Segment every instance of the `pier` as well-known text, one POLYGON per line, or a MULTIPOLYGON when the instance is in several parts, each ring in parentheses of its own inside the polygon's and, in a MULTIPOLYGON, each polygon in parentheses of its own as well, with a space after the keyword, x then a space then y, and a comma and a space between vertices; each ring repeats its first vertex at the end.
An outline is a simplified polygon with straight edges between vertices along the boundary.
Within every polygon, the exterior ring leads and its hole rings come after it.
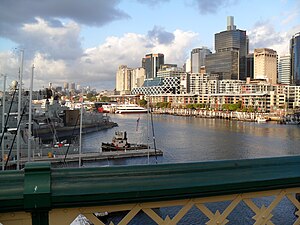
MULTIPOLYGON (((161 156, 163 155, 163 151, 158 149, 138 149, 140 150, 120 151, 98 152, 82 153, 81 155, 77 154, 68 154, 66 158, 65 159, 65 155, 52 155, 51 157, 44 155, 46 156, 39 156, 41 157, 35 156, 32 160, 35 162, 50 162, 53 164, 61 164, 65 162, 78 162, 80 157, 82 162, 87 162, 105 160, 115 159, 128 158, 154 156, 161 156)), ((25 157, 20 159, 20 164, 24 166, 27 161, 28 159, 29 158, 25 157)), ((9 165, 12 166, 17 163, 14 161, 9 161, 9 165)))
POLYGON ((194 224, 246 224, 242 217, 244 210, 250 210, 252 216, 245 219, 253 224, 277 224, 274 221, 276 208, 279 207, 279 211, 285 217, 293 218, 293 224, 300 224, 300 204, 295 195, 300 192, 300 156, 281 157, 239 160, 212 161, 208 162, 153 165, 121 166, 94 168, 52 168, 50 162, 38 163, 26 163, 24 170, 14 171, 1 171, 0 176, 1 187, 0 194, 0 222, 4 225, 69 225, 79 215, 83 215, 94 225, 105 225, 96 215, 103 213, 109 213, 121 212, 125 215, 117 223, 109 222, 110 225, 120 224, 124 225, 128 224, 137 217, 142 214, 146 215, 150 221, 161 225, 170 224, 178 224, 182 219, 193 216, 195 220, 194 224), (281 205, 282 201, 288 201, 289 210, 285 212, 281 205), (179 207, 178 211, 169 214, 168 207, 179 207), (220 208, 208 207, 213 203, 220 203, 218 206, 227 205, 220 208), (258 199, 270 199, 269 203, 258 203, 258 199), (190 213, 193 208, 197 209, 194 215, 190 213), (231 215, 238 209, 236 216, 231 215))

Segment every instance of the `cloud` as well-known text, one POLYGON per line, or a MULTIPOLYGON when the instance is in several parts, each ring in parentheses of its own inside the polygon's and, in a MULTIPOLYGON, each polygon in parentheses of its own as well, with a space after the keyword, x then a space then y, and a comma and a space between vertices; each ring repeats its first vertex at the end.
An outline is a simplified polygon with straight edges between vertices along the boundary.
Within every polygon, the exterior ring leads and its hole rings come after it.
POLYGON ((173 42, 168 45, 158 42, 148 37, 148 35, 144 35, 133 33, 128 33, 121 37, 111 37, 107 38, 105 43, 95 48, 87 49, 85 52, 85 56, 81 58, 81 62, 80 65, 87 75, 88 79, 94 80, 99 80, 99 82, 108 81, 114 85, 116 72, 118 67, 123 64, 131 68, 140 67, 142 59, 147 53, 163 53, 165 56, 165 63, 177 63, 180 67, 186 61, 186 53, 189 52, 198 34, 191 32, 186 32, 181 30, 177 30, 172 33, 174 36, 173 42))
MULTIPOLYGON (((77 57, 70 58, 56 57, 50 57, 57 51, 53 50, 54 53, 48 54, 36 51, 32 58, 29 58, 25 49, 25 58, 23 79, 25 87, 28 87, 32 64, 35 64, 34 83, 34 89, 39 89, 47 86, 50 81, 56 86, 62 86, 64 82, 74 82, 83 86, 88 86, 95 87, 99 90, 107 89, 111 90, 115 88, 115 75, 120 64, 127 65, 132 68, 140 67, 142 59, 147 53, 164 53, 166 63, 175 63, 181 67, 186 60, 186 56, 190 54, 190 50, 193 46, 198 34, 188 31, 176 30, 172 32, 163 31, 173 35, 173 40, 167 45, 151 38, 147 35, 134 33, 127 33, 120 37, 111 36, 106 39, 104 43, 96 47, 83 50, 81 54, 77 54, 77 57)), ((14 79, 17 79, 18 69, 19 65, 18 56, 11 53, 0 53, 0 67, 9 74, 13 75, 14 79)), ((61 32, 61 40, 69 32, 61 32)), ((50 28, 49 32, 53 32, 61 28, 50 28)), ((36 29, 31 26, 30 29, 36 29)))
POLYGON ((253 29, 249 30, 248 34, 250 42, 250 50, 252 51, 256 48, 270 48, 276 50, 278 55, 285 55, 289 53, 289 46, 290 40, 293 34, 294 34, 294 30, 298 30, 297 29, 296 27, 288 31, 280 32, 275 30, 274 25, 269 22, 271 21, 263 21, 256 23, 253 29))
POLYGON ((152 40, 156 41, 160 44, 171 44, 174 39, 174 34, 166 31, 162 27, 154 26, 154 28, 152 30, 148 31, 148 37, 152 40))
POLYGON ((28 54, 34 54, 36 51, 45 55, 47 54, 49 58, 56 59, 75 59, 81 56, 83 52, 81 47, 80 36, 80 29, 79 25, 74 22, 68 23, 62 26, 56 26, 54 27, 46 21, 40 18, 36 18, 36 23, 30 24, 25 24, 18 32, 19 35, 15 36, 13 40, 17 43, 23 43, 20 47, 26 50, 28 54))
POLYGON ((1 1, 0 17, 1 25, 6 24, 14 24, 18 26, 24 23, 30 23, 37 17, 41 17, 45 19, 50 18, 68 18, 82 24, 96 26, 101 26, 112 21, 126 18, 130 18, 126 13, 120 10, 115 7, 119 4, 120 0, 112 0, 108 1, 104 0, 90 0, 87 2, 80 0, 66 0, 62 1, 58 0, 46 0, 42 1, 28 0, 17 0, 13 1, 1 1))
POLYGON ((153 7, 159 5, 160 3, 169 2, 169 0, 136 0, 139 2, 143 4, 149 5, 149 6, 153 7))
POLYGON ((195 5, 193 4, 197 5, 198 9, 199 9, 200 13, 205 14, 215 13, 217 12, 219 8, 231 6, 230 5, 236 4, 237 0, 192 0, 192 4, 195 5))
POLYGON ((45 0, 41 1, 31 0, 17 0, 13 1, 2 1, 0 9, 0 36, 13 40, 20 39, 20 29, 26 24, 31 24, 36 23, 37 18, 47 21, 48 25, 54 28, 63 27, 65 20, 71 20, 78 24, 81 24, 89 26, 102 26, 112 21, 131 18, 126 13, 117 8, 120 0, 112 0, 108 1, 104 0, 89 0, 88 2, 80 0, 66 0, 62 1, 58 0, 45 0))
POLYGON ((126 65, 131 68, 140 67, 142 59, 147 53, 163 53, 165 56, 165 63, 176 63, 180 66, 182 66, 186 59, 186 57, 194 43, 194 41, 198 34, 191 32, 186 32, 181 30, 177 30, 172 33, 174 37, 173 41, 167 45, 158 42, 147 36, 149 35, 144 35, 133 33, 128 33, 121 37, 111 37, 107 38, 105 43, 95 48, 91 48, 86 50, 84 55, 81 59, 80 66, 85 78, 95 82, 99 81, 99 83, 104 82, 109 82, 114 85, 116 72, 119 65, 126 65))

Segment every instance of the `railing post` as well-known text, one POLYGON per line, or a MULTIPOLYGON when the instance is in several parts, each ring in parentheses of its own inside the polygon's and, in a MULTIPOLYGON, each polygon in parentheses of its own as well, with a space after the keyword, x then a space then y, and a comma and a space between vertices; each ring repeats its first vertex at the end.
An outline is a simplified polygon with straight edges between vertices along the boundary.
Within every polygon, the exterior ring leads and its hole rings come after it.
POLYGON ((24 192, 23 194, 24 198, 24 207, 26 211, 31 212, 32 220, 32 225, 49 225, 49 216, 48 214, 51 207, 51 163, 49 162, 38 163, 25 163, 25 169, 24 192))

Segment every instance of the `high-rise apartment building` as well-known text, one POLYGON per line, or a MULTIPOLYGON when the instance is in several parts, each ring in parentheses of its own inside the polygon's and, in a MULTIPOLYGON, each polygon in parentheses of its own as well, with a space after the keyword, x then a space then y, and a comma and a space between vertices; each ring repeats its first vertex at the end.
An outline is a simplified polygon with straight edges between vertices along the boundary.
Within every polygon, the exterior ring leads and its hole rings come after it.
POLYGON ((160 66, 164 64, 164 55, 160 53, 156 54, 147 54, 142 60, 142 67, 145 68, 146 78, 147 79, 152 79, 157 77, 157 73, 160 67, 160 66))
POLYGON ((266 48, 260 48, 254 50, 254 79, 266 79, 269 83, 274 84, 278 83, 277 82, 277 53, 275 50, 266 48))
POLYGON ((297 32, 292 38, 290 42, 290 47, 291 65, 291 79, 292 79, 291 83, 295 85, 300 85, 300 32, 297 32))
POLYGON ((120 65, 116 74, 116 91, 120 92, 120 94, 129 94, 131 90, 132 84, 131 85, 132 78, 131 80, 132 73, 132 69, 127 67, 126 65, 120 65))
POLYGON ((285 84, 290 85, 291 79, 291 58, 288 54, 287 56, 281 56, 278 61, 278 83, 283 84, 285 84))
POLYGON ((132 80, 131 84, 132 82, 131 91, 134 88, 138 87, 142 87, 144 83, 145 77, 145 69, 142 67, 137 67, 139 68, 135 68, 132 70, 132 74, 131 78, 132 80))
POLYGON ((117 91, 121 94, 130 94, 131 90, 134 88, 140 87, 143 85, 145 78, 145 69, 141 67, 135 68, 134 69, 130 68, 129 68, 125 65, 120 65, 116 74, 116 91, 117 91))
POLYGON ((207 55, 211 54, 211 51, 205 47, 201 47, 203 48, 196 48, 191 51, 191 73, 200 73, 201 67, 204 67, 205 65, 205 59, 207 55))
POLYGON ((246 80, 247 70, 246 57, 248 54, 248 39, 246 33, 246 31, 237 29, 234 23, 234 18, 230 15, 227 19, 227 30, 215 34, 215 53, 210 55, 206 55, 206 72, 214 74, 218 74, 224 79, 239 79, 246 80))
POLYGON ((64 82, 64 87, 63 85, 64 89, 65 90, 69 89, 69 83, 68 82, 64 82))

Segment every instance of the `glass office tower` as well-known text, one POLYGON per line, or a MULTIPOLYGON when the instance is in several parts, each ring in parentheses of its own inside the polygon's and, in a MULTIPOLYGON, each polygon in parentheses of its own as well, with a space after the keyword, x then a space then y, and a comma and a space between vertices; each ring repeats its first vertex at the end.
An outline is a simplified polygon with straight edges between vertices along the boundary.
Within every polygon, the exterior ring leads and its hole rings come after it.
POLYGON ((288 54, 287 56, 281 56, 278 61, 278 83, 283 84, 285 84, 290 85, 291 79, 290 80, 291 68, 291 58, 288 54))
POLYGON ((160 53, 156 54, 147 54, 142 60, 142 67, 145 68, 146 78, 147 79, 152 79, 157 77, 157 73, 160 67, 160 66, 164 64, 164 55, 160 53))
POLYGON ((300 85, 300 32, 297 32, 292 38, 290 42, 290 47, 291 65, 291 84, 298 85, 300 85))
POLYGON ((200 71, 201 67, 205 66, 205 60, 206 56, 211 54, 211 52, 208 48, 204 47, 200 48, 196 48, 191 51, 191 73, 200 73, 200 71))
POLYGON ((208 73, 217 73, 221 75, 225 79, 238 79, 245 80, 247 75, 247 63, 246 58, 248 54, 248 39, 246 33, 246 31, 237 29, 234 24, 234 20, 232 16, 227 17, 227 30, 215 34, 215 53, 211 55, 207 56, 207 61, 206 59, 207 66, 206 68, 208 73), (223 60, 227 62, 226 64, 220 60, 220 57, 224 57, 223 60), (223 64, 222 66, 215 63, 219 62, 223 64))

